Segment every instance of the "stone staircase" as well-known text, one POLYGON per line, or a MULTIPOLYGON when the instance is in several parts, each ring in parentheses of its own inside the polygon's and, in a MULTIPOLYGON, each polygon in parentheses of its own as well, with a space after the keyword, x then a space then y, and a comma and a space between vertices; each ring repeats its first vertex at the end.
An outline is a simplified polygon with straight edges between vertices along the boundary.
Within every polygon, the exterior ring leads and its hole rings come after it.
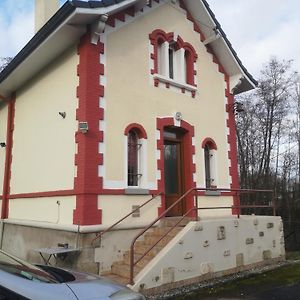
MULTIPOLYGON (((158 227, 155 227, 146 232, 143 239, 137 241, 135 245, 135 254, 134 259, 135 261, 139 258, 154 244, 178 222, 179 218, 175 217, 169 217, 161 220, 161 221, 158 227)), ((189 218, 184 218, 179 225, 174 228, 135 266, 134 271, 134 277, 157 255, 186 225, 191 219, 189 218)), ((124 253, 122 261, 117 261, 113 263, 110 272, 103 273, 100 275, 106 277, 122 284, 128 284, 130 277, 130 252, 129 250, 124 253)))

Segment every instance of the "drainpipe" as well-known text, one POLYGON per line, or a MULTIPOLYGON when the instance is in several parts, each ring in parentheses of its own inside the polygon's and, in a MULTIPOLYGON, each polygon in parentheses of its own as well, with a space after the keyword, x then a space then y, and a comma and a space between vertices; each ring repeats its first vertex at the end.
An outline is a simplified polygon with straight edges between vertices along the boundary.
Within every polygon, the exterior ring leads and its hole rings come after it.
POLYGON ((10 181, 11 170, 12 156, 12 152, 13 132, 15 105, 15 96, 14 94, 8 103, 8 111, 7 126, 6 147, 5 165, 4 176, 3 184, 2 201, 1 219, 5 219, 8 218, 9 195, 10 181))
POLYGON ((0 249, 2 249, 3 238, 4 228, 4 221, 2 220, 0 220, 0 249))

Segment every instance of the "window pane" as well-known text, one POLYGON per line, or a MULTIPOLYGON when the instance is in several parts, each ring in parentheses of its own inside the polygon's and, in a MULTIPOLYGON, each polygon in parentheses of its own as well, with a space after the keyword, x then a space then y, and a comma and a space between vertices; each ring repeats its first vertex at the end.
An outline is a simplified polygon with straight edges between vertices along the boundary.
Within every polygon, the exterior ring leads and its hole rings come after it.
POLYGON ((168 145, 164 145, 164 153, 165 175, 165 190, 166 194, 176 194, 179 192, 178 177, 178 157, 177 144, 166 144, 168 145))
POLYGON ((128 186, 137 186, 138 184, 138 146, 139 148, 138 141, 138 137, 136 132, 134 131, 130 131, 128 137, 128 186))
POLYGON ((169 48, 169 77, 172 79, 174 79, 174 64, 173 49, 169 48))
POLYGON ((210 149, 208 145, 205 145, 204 151, 205 161, 205 170, 206 184, 206 188, 210 188, 211 186, 211 182, 210 165, 210 149))

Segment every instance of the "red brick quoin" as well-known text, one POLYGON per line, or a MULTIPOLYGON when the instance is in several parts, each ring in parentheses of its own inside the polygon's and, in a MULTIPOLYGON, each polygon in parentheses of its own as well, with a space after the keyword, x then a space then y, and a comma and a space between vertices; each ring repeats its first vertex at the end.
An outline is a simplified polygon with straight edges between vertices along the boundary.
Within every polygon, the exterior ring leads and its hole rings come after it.
POLYGON ((103 157, 99 152, 98 147, 99 143, 103 141, 103 133, 99 128, 99 120, 103 120, 103 111, 99 106, 99 98, 104 96, 104 87, 99 84, 99 77, 104 74, 104 65, 99 63, 100 54, 104 52, 104 44, 99 42, 96 46, 90 42, 90 34, 89 32, 81 38, 78 48, 79 62, 77 73, 79 77, 79 85, 77 89, 78 105, 76 113, 76 118, 78 122, 88 122, 88 132, 84 134, 79 131, 76 132, 75 139, 78 146, 78 152, 75 156, 75 164, 77 167, 77 176, 74 180, 74 188, 76 196, 76 208, 73 214, 73 223, 83 225, 102 224, 102 212, 98 208, 98 194, 102 187, 102 179, 98 174, 98 166, 103 164, 103 157))

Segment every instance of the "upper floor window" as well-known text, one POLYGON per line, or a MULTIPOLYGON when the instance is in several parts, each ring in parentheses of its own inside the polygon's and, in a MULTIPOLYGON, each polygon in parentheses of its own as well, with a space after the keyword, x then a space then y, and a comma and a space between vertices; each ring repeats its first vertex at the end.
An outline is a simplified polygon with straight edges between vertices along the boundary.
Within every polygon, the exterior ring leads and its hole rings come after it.
POLYGON ((159 82, 165 83, 168 88, 170 84, 179 88, 184 92, 189 90, 194 98, 197 89, 195 82, 195 63, 197 59, 197 55, 192 45, 186 42, 184 42, 180 36, 174 37, 174 33, 165 33, 164 31, 157 29, 150 34, 150 40, 153 47, 153 52, 151 56, 154 65, 151 71, 155 81, 155 85, 158 86, 159 82))
POLYGON ((206 188, 216 188, 217 186, 216 173, 216 152, 217 148, 216 144, 212 139, 208 138, 204 140, 202 144, 202 148, 204 149, 204 158, 205 178, 205 184, 206 188))

